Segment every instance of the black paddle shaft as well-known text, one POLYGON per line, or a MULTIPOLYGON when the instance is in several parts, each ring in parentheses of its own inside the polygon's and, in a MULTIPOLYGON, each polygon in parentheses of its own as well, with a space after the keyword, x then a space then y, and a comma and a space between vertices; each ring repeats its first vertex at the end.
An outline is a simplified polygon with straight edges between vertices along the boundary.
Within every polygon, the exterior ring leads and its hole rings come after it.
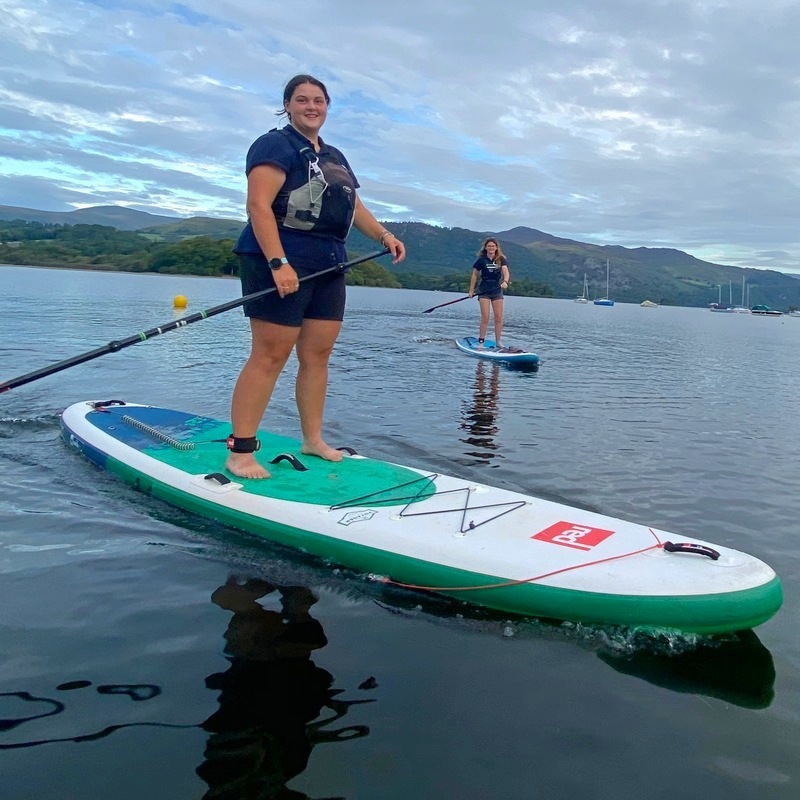
POLYGON ((427 309, 421 313, 430 313, 435 310, 453 304, 461 302, 465 300, 470 299, 471 295, 466 295, 466 296, 447 302, 441 304, 427 309))
MULTIPOLYGON (((210 308, 147 330, 117 341, 113 341, 103 346, 7 381, 0 383, 0 393, 4 392, 58 372, 89 361, 109 353, 115 352, 171 331, 222 313, 245 304, 249 301, 276 291, 274 286, 210 308)), ((332 272, 344 272, 356 265, 389 254, 391 250, 385 249, 375 252, 300 278, 299 283, 332 272)))

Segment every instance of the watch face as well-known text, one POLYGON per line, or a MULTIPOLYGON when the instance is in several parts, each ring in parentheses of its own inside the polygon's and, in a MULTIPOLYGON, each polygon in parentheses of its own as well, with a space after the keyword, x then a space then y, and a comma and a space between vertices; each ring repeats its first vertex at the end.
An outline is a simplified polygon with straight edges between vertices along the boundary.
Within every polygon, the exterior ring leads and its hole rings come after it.
POLYGON ((278 258, 274 258, 269 261, 269 265, 272 270, 276 270, 280 268, 284 264, 289 262, 287 260, 278 258))

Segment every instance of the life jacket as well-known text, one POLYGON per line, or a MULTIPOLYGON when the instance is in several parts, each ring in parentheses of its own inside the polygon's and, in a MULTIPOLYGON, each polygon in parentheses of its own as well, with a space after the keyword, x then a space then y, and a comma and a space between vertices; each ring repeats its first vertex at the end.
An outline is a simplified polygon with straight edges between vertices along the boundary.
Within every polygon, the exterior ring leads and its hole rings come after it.
POLYGON ((287 192, 286 215, 275 214, 279 227, 307 232, 312 235, 331 236, 344 240, 353 224, 356 205, 356 192, 351 172, 336 159, 337 152, 331 148, 330 156, 321 161, 313 147, 302 142, 297 134, 283 127, 279 130, 308 164, 308 181, 287 192))

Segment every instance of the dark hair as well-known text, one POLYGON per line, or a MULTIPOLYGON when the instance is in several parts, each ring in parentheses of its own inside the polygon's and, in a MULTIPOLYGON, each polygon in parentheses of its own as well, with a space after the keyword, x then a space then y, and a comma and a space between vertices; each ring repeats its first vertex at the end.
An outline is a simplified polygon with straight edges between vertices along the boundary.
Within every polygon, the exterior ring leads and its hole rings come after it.
POLYGON ((326 87, 322 81, 308 74, 299 74, 289 80, 284 89, 283 97, 284 107, 275 113, 279 116, 287 113, 285 106, 292 98, 294 93, 298 86, 307 83, 311 84, 322 90, 327 105, 330 105, 331 100, 326 87))

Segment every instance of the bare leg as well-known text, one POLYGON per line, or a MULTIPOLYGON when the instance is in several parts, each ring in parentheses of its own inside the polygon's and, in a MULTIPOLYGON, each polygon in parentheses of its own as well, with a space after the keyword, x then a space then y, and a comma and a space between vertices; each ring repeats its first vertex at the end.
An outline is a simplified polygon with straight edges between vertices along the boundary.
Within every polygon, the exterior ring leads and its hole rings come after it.
MULTIPOLYGON (((488 329, 491 301, 487 298, 483 297, 479 297, 479 300, 481 315, 479 339, 484 340, 488 329)), ((478 349, 482 349, 483 345, 481 342, 478 349)))
POLYGON ((343 457, 342 452, 328 445, 322 438, 322 422, 328 382, 328 361, 341 328, 341 322, 336 321, 307 319, 303 323, 297 345, 297 353, 299 364, 296 385, 296 399, 303 434, 302 453, 318 456, 329 461, 340 461, 343 457))
POLYGON ((501 348, 501 340, 503 325, 503 299, 492 300, 492 309, 494 322, 495 338, 496 346, 501 348))
MULTIPOLYGON (((300 333, 300 328, 278 325, 257 319, 250 319, 252 336, 251 353, 237 381, 233 394, 231 411, 232 429, 235 436, 242 438, 255 436, 262 419, 278 378, 300 333)), ((269 472, 257 462, 254 453, 231 453, 225 464, 226 469, 238 477, 251 478, 269 478, 269 472)))

